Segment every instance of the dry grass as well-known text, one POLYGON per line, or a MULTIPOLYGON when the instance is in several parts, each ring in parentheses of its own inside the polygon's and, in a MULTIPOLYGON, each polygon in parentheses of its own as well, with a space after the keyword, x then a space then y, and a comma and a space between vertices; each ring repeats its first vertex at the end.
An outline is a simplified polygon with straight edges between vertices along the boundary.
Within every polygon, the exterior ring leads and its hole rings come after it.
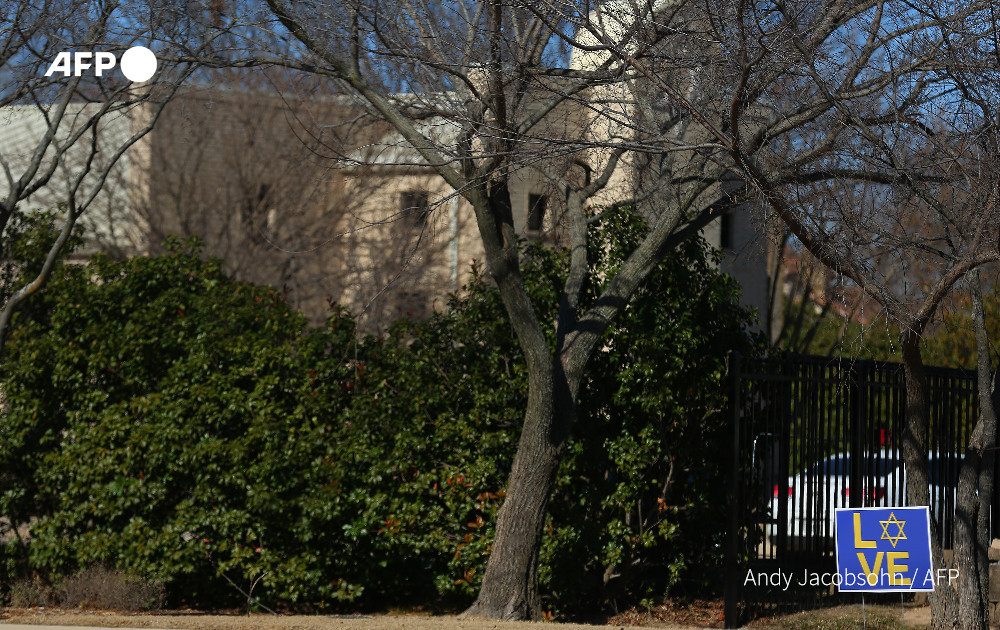
POLYGON ((28 608, 51 605, 53 599, 51 588, 44 584, 41 579, 36 576, 30 579, 21 579, 13 582, 10 587, 9 598, 9 606, 16 608, 28 608))
POLYGON ((753 628, 764 628, 774 630, 899 630, 904 627, 900 621, 901 613, 899 606, 870 605, 865 608, 858 605, 846 605, 825 609, 821 609, 757 620, 748 625, 753 628))
POLYGON ((141 578, 100 566, 93 566, 65 580, 53 587, 45 583, 37 576, 12 583, 9 590, 8 603, 12 608, 21 609, 50 606, 69 608, 131 612, 160 610, 165 602, 165 588, 161 582, 141 578))
POLYGON ((57 600, 61 606, 69 608, 85 608, 103 610, 130 611, 148 611, 162 608, 165 598, 165 587, 158 581, 144 579, 100 566, 93 566, 60 584, 56 590, 57 600))

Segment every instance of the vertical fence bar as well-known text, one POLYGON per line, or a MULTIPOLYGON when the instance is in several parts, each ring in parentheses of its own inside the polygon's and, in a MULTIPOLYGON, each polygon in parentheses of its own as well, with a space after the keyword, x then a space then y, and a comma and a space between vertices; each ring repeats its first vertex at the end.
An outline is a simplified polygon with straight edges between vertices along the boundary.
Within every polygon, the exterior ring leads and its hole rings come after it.
POLYGON ((864 443, 863 434, 866 427, 863 426, 867 387, 862 383, 863 377, 857 361, 852 361, 848 369, 850 415, 849 419, 850 431, 850 462, 848 487, 850 491, 848 498, 850 508, 862 507, 862 496, 860 491, 863 485, 864 443))
MULTIPOLYGON (((791 467, 790 436, 791 413, 790 409, 791 393, 785 391, 791 389, 791 384, 786 384, 779 380, 772 380, 768 390, 774 399, 778 399, 779 409, 776 420, 777 427, 769 423, 770 430, 778 435, 779 443, 777 449, 779 458, 778 465, 778 479, 779 483, 777 504, 778 508, 776 531, 777 535, 777 541, 772 541, 772 556, 779 562, 783 562, 787 559, 788 539, 791 533, 788 526, 790 511, 794 508, 790 504, 788 482, 791 467)), ((780 373, 784 373, 787 368, 787 364, 783 362, 780 373)))
POLYGON ((739 581, 741 550, 741 522, 745 520, 742 510, 742 500, 746 489, 742 486, 741 463, 742 458, 740 410, 743 405, 741 397, 742 384, 741 369, 741 356, 735 353, 730 359, 730 419, 732 423, 733 435, 729 490, 729 521, 727 547, 727 575, 725 591, 725 606, 724 615, 726 628, 736 628, 740 626, 739 606, 742 596, 739 581))

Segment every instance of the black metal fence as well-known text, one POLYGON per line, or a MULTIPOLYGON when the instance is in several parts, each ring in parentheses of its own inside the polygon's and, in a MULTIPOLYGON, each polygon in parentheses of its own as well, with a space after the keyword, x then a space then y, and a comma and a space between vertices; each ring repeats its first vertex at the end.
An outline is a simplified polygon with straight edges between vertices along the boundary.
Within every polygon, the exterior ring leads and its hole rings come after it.
MULTIPOLYGON (((903 434, 905 402, 904 372, 901 364, 823 357, 800 356, 767 359, 734 358, 732 369, 732 402, 734 433, 729 533, 729 575, 726 599, 726 625, 732 628, 753 617, 783 609, 801 609, 858 600, 859 595, 838 595, 835 588, 825 584, 800 584, 802 576, 834 573, 834 508, 903 505, 906 474, 901 464, 900 439, 903 434)), ((927 368, 930 401, 929 466, 932 516, 938 520, 943 548, 951 549, 955 493, 960 457, 978 414, 975 373, 956 369, 927 368)), ((992 503, 997 517, 997 497, 992 503)))

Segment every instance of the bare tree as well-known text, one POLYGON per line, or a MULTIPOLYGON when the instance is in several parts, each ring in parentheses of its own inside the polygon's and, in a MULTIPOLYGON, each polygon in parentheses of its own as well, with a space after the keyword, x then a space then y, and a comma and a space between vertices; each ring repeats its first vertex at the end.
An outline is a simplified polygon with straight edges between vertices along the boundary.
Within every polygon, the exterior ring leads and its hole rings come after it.
POLYGON ((978 268, 968 277, 972 302, 972 317, 976 342, 980 415, 970 434, 968 446, 957 480, 955 550, 956 566, 960 566, 958 597, 958 618, 963 627, 984 628, 991 626, 989 599, 989 567, 988 550, 991 542, 990 525, 991 501, 995 480, 993 476, 997 426, 996 410, 998 371, 991 372, 990 343, 986 329, 980 274, 978 268))
POLYGON ((585 367, 610 322, 619 314, 653 267, 675 244, 727 213, 775 213, 810 253, 881 303, 906 331, 901 340, 908 371, 909 427, 905 451, 911 504, 927 504, 926 395, 919 358, 919 337, 941 300, 967 271, 998 258, 988 227, 996 225, 995 205, 975 214, 973 202, 956 209, 940 200, 954 187, 970 185, 973 166, 981 161, 967 132, 941 113, 942 98, 957 98, 939 57, 953 31, 976 44, 988 29, 963 26, 989 8, 987 4, 922 8, 887 2, 696 3, 678 0, 655 3, 457 3, 441 7, 401 0, 371 5, 353 2, 302 3, 268 0, 271 21, 254 14, 229 16, 273 33, 272 42, 291 41, 291 50, 267 49, 245 40, 245 55, 193 59, 215 65, 248 66, 271 64, 332 78, 386 123, 474 210, 489 272, 497 284, 526 359, 530 385, 524 423, 481 592, 469 614, 530 619, 540 614, 537 586, 538 551, 548 497, 574 417, 574 406, 585 367), (552 352, 521 278, 516 242, 519 223, 511 189, 531 172, 562 192, 570 257, 552 352), (627 189, 650 229, 590 309, 580 309, 580 289, 587 267, 587 227, 595 200, 608 201, 607 191, 627 189), (899 253, 903 265, 914 259, 937 269, 936 280, 926 288, 888 280, 870 262, 873 248, 899 253), (916 213, 928 218, 930 229, 907 233, 903 219, 916 213), (830 221, 806 199, 824 199, 834 213, 830 221))
MULTIPOLYGON (((611 55, 642 75, 651 90, 694 127, 715 160, 730 167, 818 261, 878 302, 901 331, 900 344, 907 377, 907 420, 902 452, 907 466, 907 500, 912 506, 929 503, 927 469, 928 395, 920 351, 921 336, 954 285, 977 267, 998 260, 996 185, 996 15, 988 3, 788 2, 761 5, 738 0, 699 8, 676 1, 638 9, 648 18, 624 47, 607 23, 640 24, 631 5, 615 5, 616 12, 576 12, 577 46, 611 55), (694 58, 689 51, 700 46, 705 53, 694 58)), ((932 596, 936 627, 985 627, 972 605, 959 609, 952 589, 937 589, 932 596)), ((937 523, 932 523, 935 563, 942 564, 937 523)), ((976 601, 966 593, 960 601, 976 601)))
MULTIPOLYGON (((592 308, 580 309, 581 292, 587 268, 588 205, 616 177, 627 179, 621 169, 627 154, 633 164, 646 149, 644 137, 620 133, 635 96, 630 89, 618 95, 623 63, 609 58, 586 68, 573 67, 557 32, 566 25, 499 2, 434 6, 398 1, 371 6, 332 2, 319 6, 276 1, 267 3, 275 19, 274 32, 284 32, 296 44, 293 51, 249 50, 243 59, 197 59, 220 65, 278 65, 333 78, 364 101, 370 113, 389 123, 411 151, 473 209, 485 255, 486 269, 496 282, 512 324, 525 355, 530 383, 523 427, 480 596, 468 614, 510 618, 538 618, 542 614, 537 587, 538 553, 549 495, 575 415, 575 403, 587 363, 605 331, 664 253, 721 214, 736 195, 720 186, 724 170, 688 150, 690 178, 663 184, 634 178, 637 206, 651 228, 646 238, 612 278, 592 308), (531 227, 531 212, 519 197, 528 180, 555 191, 571 257, 557 322, 540 322, 521 278, 517 234, 531 227), (556 349, 549 351, 544 328, 555 326, 556 349)), ((668 155, 674 148, 658 143, 656 151, 668 155)))

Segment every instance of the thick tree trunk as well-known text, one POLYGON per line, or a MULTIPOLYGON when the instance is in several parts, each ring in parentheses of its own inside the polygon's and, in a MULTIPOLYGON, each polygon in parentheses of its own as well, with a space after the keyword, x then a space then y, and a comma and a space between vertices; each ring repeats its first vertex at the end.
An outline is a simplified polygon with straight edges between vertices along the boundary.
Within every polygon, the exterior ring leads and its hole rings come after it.
MULTIPOLYGON (((988 565, 986 561, 987 545, 979 537, 979 513, 983 507, 976 493, 979 475, 982 470, 982 441, 974 435, 973 439, 978 445, 969 444, 960 472, 957 489, 954 540, 954 563, 959 572, 957 584, 958 605, 957 626, 966 630, 988 630, 987 612, 988 604, 981 586, 988 578, 988 565)), ((937 587, 950 590, 947 585, 942 584, 937 587)))
POLYGON ((542 618, 537 576, 541 540, 549 501, 569 430, 572 424, 575 407, 556 359, 555 366, 544 379, 538 378, 544 386, 531 388, 525 420, 509 479, 506 498, 498 514, 496 534, 478 598, 464 615, 498 619, 537 620, 542 618))
POLYGON ((529 385, 527 406, 522 430, 507 486, 505 499, 497 517, 497 529, 478 598, 464 615, 498 619, 540 619, 542 612, 537 579, 539 550, 549 500, 575 412, 574 398, 570 393, 559 359, 553 357, 518 270, 516 237, 513 230, 509 192, 503 180, 492 182, 492 189, 488 195, 473 196, 477 219, 486 251, 487 269, 496 281, 507 312, 525 356, 529 385))
POLYGON ((959 478, 956 503, 955 564, 959 570, 958 589, 958 624, 963 629, 986 630, 989 626, 988 594, 989 582, 988 548, 990 540, 990 515, 993 478, 993 450, 996 440, 996 417, 991 395, 992 383, 988 338, 986 333, 979 275, 976 271, 972 276, 973 319, 977 344, 977 366, 980 407, 980 415, 971 435, 959 478))
MULTIPOLYGON (((928 472, 928 448, 926 439, 929 426, 929 404, 928 387, 920 349, 921 333, 911 327, 901 335, 901 342, 906 382, 906 418, 902 448, 903 460, 906 467, 906 490, 907 504, 913 506, 926 506, 930 504, 928 472)), ((957 622, 957 604, 955 590, 946 586, 938 585, 929 597, 931 605, 933 628, 954 628, 957 622)), ((944 568, 943 552, 940 541, 940 526, 931 510, 930 534, 933 566, 935 570, 944 568)))

